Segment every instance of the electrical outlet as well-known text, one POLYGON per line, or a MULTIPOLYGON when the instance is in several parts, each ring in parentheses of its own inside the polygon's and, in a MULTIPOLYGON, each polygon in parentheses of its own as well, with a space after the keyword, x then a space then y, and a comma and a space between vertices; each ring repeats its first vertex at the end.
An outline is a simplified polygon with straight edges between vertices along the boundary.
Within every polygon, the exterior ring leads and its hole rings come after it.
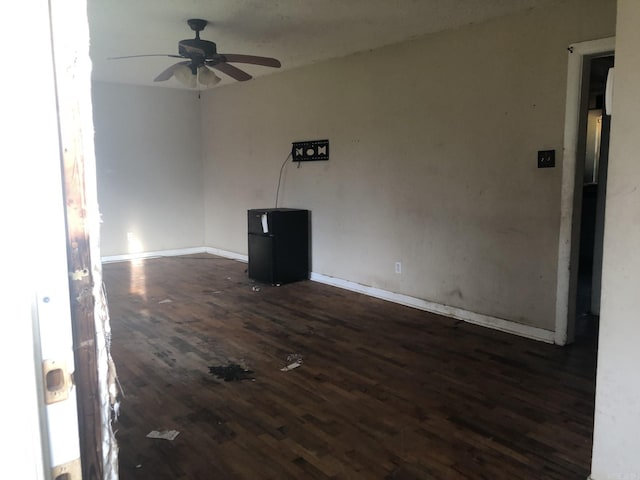
POLYGON ((402 272, 402 263, 400 262, 395 262, 395 273, 397 274, 401 274, 402 272))

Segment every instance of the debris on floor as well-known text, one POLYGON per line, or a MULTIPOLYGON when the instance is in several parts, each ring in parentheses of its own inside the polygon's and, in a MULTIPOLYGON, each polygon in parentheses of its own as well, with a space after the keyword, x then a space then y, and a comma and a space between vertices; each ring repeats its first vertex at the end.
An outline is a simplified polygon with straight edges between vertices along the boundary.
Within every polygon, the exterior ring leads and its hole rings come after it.
POLYGON ((178 436, 180 432, 175 430, 167 430, 159 431, 153 430, 146 435, 147 438, 161 439, 165 439, 171 441, 172 441, 178 436))
POLYGON ((291 354, 287 356, 287 366, 284 367, 279 370, 284 371, 289 371, 297 368, 301 366, 303 362, 303 358, 302 355, 298 354, 291 354))
POLYGON ((168 298, 163 300, 162 300, 158 302, 159 304, 172 303, 172 300, 168 298))
POLYGON ((280 369, 282 371, 289 371, 299 367, 302 365, 300 362, 294 362, 280 369))
POLYGON ((216 376, 218 378, 222 379, 226 382, 230 381, 249 380, 254 380, 252 375, 253 371, 247 369, 237 364, 232 363, 224 366, 213 366, 209 367, 209 373, 216 376))
POLYGON ((261 288, 257 286, 254 285, 252 288, 253 291, 256 292, 260 292, 261 288))

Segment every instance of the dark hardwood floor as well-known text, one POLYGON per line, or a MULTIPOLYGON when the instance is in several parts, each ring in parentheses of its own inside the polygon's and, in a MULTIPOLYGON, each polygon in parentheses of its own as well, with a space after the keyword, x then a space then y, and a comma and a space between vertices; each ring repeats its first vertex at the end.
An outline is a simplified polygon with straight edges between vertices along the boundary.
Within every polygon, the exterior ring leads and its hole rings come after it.
POLYGON ((124 391, 117 430, 121 479, 426 479, 586 479, 589 473, 594 401, 595 343, 591 337, 565 348, 536 342, 309 281, 275 287, 253 283, 246 277, 245 264, 206 254, 107 264, 103 267, 112 323, 113 354, 124 391), (252 370, 254 379, 225 382, 209 374, 209 367, 231 362, 252 370), (151 430, 178 430, 181 434, 173 441, 145 438, 151 430), (281 371, 291 353, 303 355, 303 366, 287 372, 281 371))

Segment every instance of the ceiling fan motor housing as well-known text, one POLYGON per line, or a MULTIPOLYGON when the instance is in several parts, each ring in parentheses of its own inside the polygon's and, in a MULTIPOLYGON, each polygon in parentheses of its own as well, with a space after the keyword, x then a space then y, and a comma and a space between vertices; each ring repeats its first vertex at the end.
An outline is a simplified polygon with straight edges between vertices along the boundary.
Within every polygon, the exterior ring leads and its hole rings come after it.
POLYGON ((179 42, 179 55, 186 58, 201 57, 205 59, 211 59, 217 55, 217 47, 215 43, 210 41, 198 39, 186 39, 179 42))

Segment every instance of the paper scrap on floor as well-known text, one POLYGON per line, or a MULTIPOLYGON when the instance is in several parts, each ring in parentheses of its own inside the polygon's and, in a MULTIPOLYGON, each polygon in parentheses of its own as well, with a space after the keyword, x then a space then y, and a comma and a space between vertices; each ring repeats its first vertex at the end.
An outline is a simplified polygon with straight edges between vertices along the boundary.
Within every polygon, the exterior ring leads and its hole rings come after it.
POLYGON ((162 300, 158 302, 159 304, 172 303, 172 300, 168 298, 163 300, 162 300))
POLYGON ((296 361, 280 369, 282 371, 289 371, 299 367, 303 364, 302 363, 301 361, 296 361))
POLYGON ((300 354, 294 353, 287 355, 287 366, 281 368, 281 371, 288 371, 292 370, 301 366, 303 362, 303 356, 300 354))
POLYGON ((172 441, 178 436, 180 432, 175 430, 171 430, 155 431, 155 430, 150 432, 145 436, 148 438, 160 439, 164 439, 172 441))

